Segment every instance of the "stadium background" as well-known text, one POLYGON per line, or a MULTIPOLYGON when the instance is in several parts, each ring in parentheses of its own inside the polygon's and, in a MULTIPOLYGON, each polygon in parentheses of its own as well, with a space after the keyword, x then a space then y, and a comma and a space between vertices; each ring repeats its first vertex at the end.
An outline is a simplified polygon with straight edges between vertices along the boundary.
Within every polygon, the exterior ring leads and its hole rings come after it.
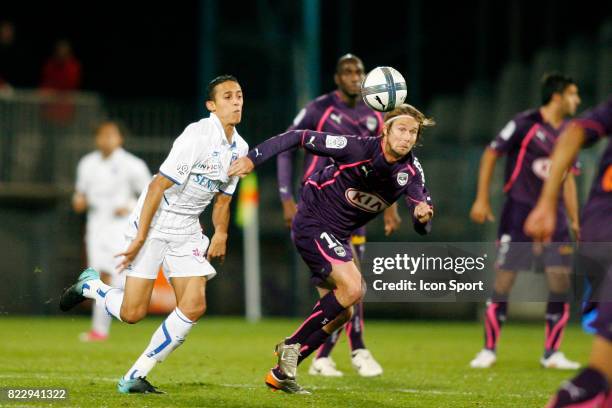
MULTIPOLYGON (((332 77, 336 59, 349 50, 363 58, 367 70, 379 65, 392 65, 405 75, 409 86, 409 101, 435 118, 439 125, 427 135, 419 153, 437 209, 434 232, 424 239, 438 241, 489 241, 495 238, 495 225, 475 226, 467 217, 474 195, 478 162, 483 146, 515 112, 539 105, 538 79, 546 70, 557 69, 574 77, 579 85, 584 108, 601 100, 612 88, 612 15, 607 2, 527 1, 490 2, 485 0, 443 5, 426 1, 386 2, 380 6, 364 1, 275 1, 229 2, 204 0, 156 4, 107 2, 100 4, 11 2, 1 6, 0 19, 14 22, 17 46, 21 48, 20 73, 12 90, 0 90, 0 246, 4 255, 0 264, 0 314, 56 314, 56 296, 84 265, 84 218, 71 212, 70 199, 77 160, 93 148, 92 127, 103 118, 120 119, 130 131, 125 147, 144 159, 155 172, 174 139, 187 124, 204 116, 203 93, 206 82, 216 74, 231 73, 239 77, 246 99, 240 132, 251 145, 283 131, 306 101, 334 88, 332 77), (78 93, 44 95, 38 90, 41 65, 59 38, 69 39, 83 68, 83 83, 78 93), (57 122, 49 112, 58 109, 69 114, 57 122)), ((263 314, 267 316, 286 314, 299 315, 311 304, 312 291, 283 225, 273 162, 258 171, 260 191, 260 223, 263 314)), ((241 230, 233 223, 228 258, 208 292, 210 314, 237 315, 244 313, 242 238, 241 230)), ((476 319, 476 304, 430 306, 414 304, 367 305, 368 316, 402 317, 411 316, 476 319)), ((597 155, 595 150, 582 155, 584 169, 578 183, 584 201, 597 155)), ((384 240, 380 219, 369 226, 369 241, 384 240)), ((394 241, 418 240, 406 221, 394 241)), ((497 172, 494 203, 499 214, 501 174, 497 172)), ((203 214, 204 227, 210 229, 210 214, 203 214)))

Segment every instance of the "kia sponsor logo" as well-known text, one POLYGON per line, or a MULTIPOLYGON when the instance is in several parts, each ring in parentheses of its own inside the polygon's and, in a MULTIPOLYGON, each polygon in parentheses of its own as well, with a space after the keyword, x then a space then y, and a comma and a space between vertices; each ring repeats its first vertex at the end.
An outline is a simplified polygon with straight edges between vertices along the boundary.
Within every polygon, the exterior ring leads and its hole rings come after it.
POLYGON ((377 213, 383 210, 389 206, 389 204, 376 194, 372 193, 364 192, 351 188, 350 188, 345 191, 345 198, 348 200, 350 204, 364 211, 373 213, 377 213))

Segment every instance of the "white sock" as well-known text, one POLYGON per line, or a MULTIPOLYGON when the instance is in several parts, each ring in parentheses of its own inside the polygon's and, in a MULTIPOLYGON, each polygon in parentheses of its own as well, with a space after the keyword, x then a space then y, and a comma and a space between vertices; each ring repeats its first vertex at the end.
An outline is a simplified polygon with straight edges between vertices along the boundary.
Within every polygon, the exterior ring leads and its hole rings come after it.
POLYGON ((95 302, 92 309, 92 330, 98 334, 108 336, 112 319, 112 317, 106 312, 105 308, 104 303, 100 302, 95 302))
POLYGON ((123 290, 116 288, 110 288, 105 294, 97 303, 98 303, 104 306, 107 313, 122 321, 120 314, 122 302, 123 302, 124 292, 123 290))
POLYGON ((140 377, 146 377, 156 363, 164 361, 168 356, 172 352, 184 342, 185 338, 195 324, 182 313, 177 307, 165 320, 158 328, 153 335, 149 344, 143 353, 125 375, 124 379, 128 380, 140 377))
POLYGON ((119 274, 115 274, 111 275, 111 283, 110 281, 111 286, 116 288, 123 289, 125 288, 126 277, 126 273, 121 273, 119 274))
POLYGON ((83 296, 97 301, 104 298, 105 295, 112 287, 106 284, 99 279, 95 279, 86 282, 83 286, 83 296))

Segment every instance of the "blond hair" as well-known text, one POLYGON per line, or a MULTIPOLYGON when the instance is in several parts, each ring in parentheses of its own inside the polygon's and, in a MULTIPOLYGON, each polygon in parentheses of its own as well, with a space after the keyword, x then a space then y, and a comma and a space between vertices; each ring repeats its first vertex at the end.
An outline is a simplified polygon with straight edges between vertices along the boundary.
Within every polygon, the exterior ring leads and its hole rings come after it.
POLYGON ((385 114, 384 118, 384 122, 388 129, 390 129, 392 125, 393 121, 401 116, 409 116, 413 118, 417 121, 419 125, 419 129, 417 135, 417 143, 420 139, 422 134, 423 128, 435 126, 435 121, 431 118, 426 117, 425 115, 413 106, 408 104, 401 104, 393 109, 393 110, 385 114))

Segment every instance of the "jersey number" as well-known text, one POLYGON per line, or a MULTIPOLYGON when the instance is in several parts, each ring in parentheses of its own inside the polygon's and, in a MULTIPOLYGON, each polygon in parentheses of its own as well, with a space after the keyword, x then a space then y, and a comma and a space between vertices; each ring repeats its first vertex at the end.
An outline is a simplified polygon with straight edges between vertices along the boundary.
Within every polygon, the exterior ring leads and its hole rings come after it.
POLYGON ((326 232, 325 232, 320 235, 320 236, 321 239, 325 239, 328 245, 329 250, 330 249, 340 245, 339 241, 332 235, 331 235, 326 232))

